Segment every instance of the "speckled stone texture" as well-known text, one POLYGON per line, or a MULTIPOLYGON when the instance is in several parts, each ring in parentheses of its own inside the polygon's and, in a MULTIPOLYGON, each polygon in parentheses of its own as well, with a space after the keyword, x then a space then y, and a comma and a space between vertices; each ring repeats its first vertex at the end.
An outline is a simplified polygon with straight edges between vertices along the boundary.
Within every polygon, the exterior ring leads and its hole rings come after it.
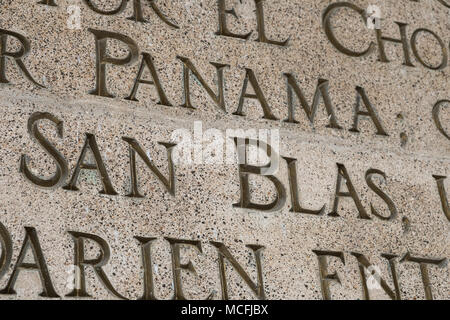
MULTIPOLYGON (((112 16, 95 13, 82 1, 55 0, 57 6, 48 6, 29 0, 3 0, 0 4, 0 28, 20 33, 30 41, 31 49, 23 61, 32 76, 47 88, 39 88, 26 79, 11 58, 6 58, 8 84, 0 84, 0 221, 10 232, 13 245, 13 257, 7 272, 0 280, 0 288, 5 287, 16 264, 27 225, 36 229, 54 287, 61 298, 69 293, 73 270, 74 244, 68 230, 89 233, 102 237, 110 245, 111 257, 104 269, 115 289, 130 300, 142 297, 143 275, 140 246, 135 236, 157 237, 152 247, 153 273, 157 299, 169 299, 174 295, 170 245, 163 237, 201 241, 203 252, 187 246, 181 249, 182 263, 191 260, 198 274, 182 271, 183 290, 188 299, 205 299, 212 291, 214 300, 222 298, 217 251, 210 241, 223 242, 253 280, 257 281, 256 259, 246 244, 263 245, 262 263, 265 293, 268 299, 322 299, 318 259, 313 250, 344 252, 345 264, 335 258, 328 258, 328 273, 337 272, 342 283, 329 282, 332 299, 360 299, 364 298, 358 261, 351 253, 361 253, 380 270, 389 287, 394 288, 388 261, 380 254, 393 254, 402 299, 426 299, 419 263, 399 262, 407 252, 416 257, 447 260, 442 264, 427 266, 434 299, 450 299, 449 260, 450 256, 449 221, 444 212, 434 175, 449 176, 443 184, 450 195, 450 141, 437 129, 432 116, 432 108, 439 100, 450 99, 450 65, 438 71, 424 67, 410 52, 413 67, 404 66, 401 44, 386 43, 386 51, 391 63, 378 62, 378 47, 365 57, 350 57, 338 51, 325 36, 321 15, 333 1, 265 0, 264 5, 266 34, 272 40, 290 39, 286 47, 257 42, 254 0, 227 0, 227 8, 235 7, 238 19, 228 15, 229 28, 236 33, 254 32, 247 41, 218 35, 218 0, 155 0, 160 9, 179 29, 172 28, 160 20, 147 1, 141 2, 148 24, 127 20, 133 13, 131 1, 123 12, 112 16), (225 133, 227 129, 269 129, 280 130, 280 155, 296 159, 301 206, 312 209, 326 208, 324 215, 316 216, 292 212, 287 165, 283 159, 276 175, 286 188, 287 199, 282 209, 272 212, 232 207, 240 198, 240 184, 237 164, 209 163, 175 164, 176 193, 172 197, 139 157, 137 161, 142 199, 126 197, 130 189, 128 146, 122 136, 135 138, 166 177, 168 171, 166 150, 157 142, 171 142, 176 129, 193 130, 195 121, 201 121, 204 131, 213 128, 225 133), (55 171, 54 161, 30 136, 27 130, 27 120, 34 112, 49 112, 63 121, 64 135, 61 139, 50 122, 42 121, 38 127, 67 160, 71 176, 83 146, 86 133, 94 134, 117 196, 100 195, 101 182, 93 171, 82 170, 78 184, 80 191, 41 188, 26 180, 18 170, 21 154, 29 155, 31 172, 43 177, 50 177, 55 171), (120 33, 132 38, 143 52, 151 54, 163 88, 172 106, 161 106, 154 86, 142 84, 137 94, 138 102, 128 100, 141 60, 129 66, 107 66, 107 88, 116 98, 100 97, 87 93, 95 87, 95 40, 89 28, 120 33), (295 99, 297 124, 284 122, 289 115, 285 73, 293 74, 311 105, 318 79, 329 79, 329 92, 341 130, 327 128, 328 118, 322 101, 312 125, 295 99), (228 64, 224 72, 226 113, 220 110, 195 78, 191 76, 192 109, 183 108, 183 65, 177 56, 188 57, 215 92, 218 80, 212 62, 228 64), (256 100, 245 101, 245 116, 232 115, 237 110, 246 68, 252 69, 273 113, 280 121, 262 119, 262 109, 256 100), (331 217, 338 172, 337 163, 344 164, 370 220, 360 219, 352 198, 341 198, 338 210, 340 217, 331 217), (361 117, 358 134, 352 131, 357 86, 363 87, 389 136, 377 135, 372 121, 361 117), (366 184, 365 175, 370 168, 385 172, 386 180, 378 176, 373 180, 394 202, 398 212, 394 220, 384 221, 371 214, 371 203, 382 216, 389 216, 387 204, 366 184), (79 6, 81 15, 80 29, 68 29, 68 6, 79 6)), ((403 0, 369 1, 348 1, 364 9, 375 2, 381 7, 383 36, 400 38, 397 22, 407 23, 408 40, 416 28, 430 29, 443 40, 448 53, 450 41, 450 9, 437 1, 425 0, 418 2, 403 0)), ((336 37, 354 51, 366 49, 369 41, 376 43, 375 31, 366 29, 359 14, 343 8, 333 19, 336 37)), ((38 272, 20 271, 13 295, 0 294, 0 299, 39 299, 42 288, 38 272)), ((227 262, 227 279, 230 299, 254 299, 255 295, 227 262)), ((435 65, 440 63, 441 49, 434 38, 426 34, 417 36, 417 47, 423 60, 435 65)), ((252 201, 270 203, 277 193, 267 178, 251 176, 252 201)), ((91 268, 86 267, 87 291, 96 299, 116 299, 103 286, 91 268)), ((441 108, 440 117, 443 129, 450 133, 450 107, 449 103, 441 108)), ((122 57, 128 52, 122 43, 111 41, 108 45, 110 55, 122 57)), ((99 250, 95 243, 86 241, 87 258, 95 258, 99 250)), ((94 1, 95 5, 105 11, 117 6, 118 1, 94 1)), ((383 290, 370 291, 370 298, 389 298, 383 290)), ((25 261, 33 261, 30 250, 25 261)), ((9 48, 19 47, 13 40, 9 48)))

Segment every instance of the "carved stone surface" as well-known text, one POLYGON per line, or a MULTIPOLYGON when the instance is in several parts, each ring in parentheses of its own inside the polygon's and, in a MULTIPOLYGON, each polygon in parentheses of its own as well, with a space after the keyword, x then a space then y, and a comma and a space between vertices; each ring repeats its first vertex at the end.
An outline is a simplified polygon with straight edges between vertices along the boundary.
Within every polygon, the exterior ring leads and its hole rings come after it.
POLYGON ((75 1, 3 0, 0 5, 0 213, 0 299, 72 298, 89 295, 95 299, 208 299, 390 299, 449 299, 450 216, 448 200, 450 181, 450 4, 447 0, 356 1, 234 0, 75 1), (238 163, 245 155, 235 150, 268 136, 266 151, 250 146, 247 157, 261 157, 238 163), (233 141, 239 130, 256 135, 233 141))

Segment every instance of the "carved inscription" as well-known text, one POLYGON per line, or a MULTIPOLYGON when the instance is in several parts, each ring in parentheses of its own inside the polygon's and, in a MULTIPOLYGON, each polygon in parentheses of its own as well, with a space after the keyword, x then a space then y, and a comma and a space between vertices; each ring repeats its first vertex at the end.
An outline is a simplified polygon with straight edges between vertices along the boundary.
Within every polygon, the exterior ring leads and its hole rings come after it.
MULTIPOLYGON (((169 0, 118 0, 106 10, 100 1, 84 0, 79 4, 91 14, 107 22, 90 21, 81 29, 92 46, 90 72, 92 82, 82 94, 99 103, 122 101, 129 109, 122 112, 145 112, 143 94, 150 92, 158 103, 149 107, 158 111, 164 108, 179 115, 199 116, 211 104, 217 120, 230 119, 237 123, 258 117, 254 122, 262 126, 297 132, 305 123, 315 137, 319 125, 324 126, 325 138, 332 134, 351 133, 354 142, 369 138, 377 147, 364 153, 379 153, 382 145, 397 135, 401 140, 399 149, 387 148, 385 154, 408 158, 417 157, 414 149, 408 150, 409 133, 393 130, 394 121, 407 122, 403 113, 388 114, 395 109, 382 98, 384 93, 350 79, 343 100, 333 96, 333 91, 343 87, 335 75, 322 72, 312 76, 312 87, 302 81, 305 61, 280 68, 268 81, 251 57, 241 63, 228 53, 206 60, 177 50, 168 62, 127 28, 108 28, 118 18, 137 29, 150 26, 185 36, 189 31, 181 15, 176 15, 168 9, 169 0), (122 82, 129 86, 125 93, 113 88, 122 82), (273 91, 282 93, 283 98, 275 105, 273 91), (122 56, 111 49, 118 44, 122 47, 122 56), (116 76, 119 71, 131 77, 126 80, 116 76), (277 88, 269 88, 266 83, 277 83, 277 88), (204 101, 198 98, 198 91, 205 96, 204 101), (239 89, 234 95, 233 85, 239 89)), ((448 257, 410 249, 420 247, 403 243, 403 237, 411 239, 411 224, 418 222, 406 215, 412 206, 398 200, 406 197, 395 186, 402 183, 411 190, 409 177, 397 175, 377 162, 352 166, 358 159, 344 159, 335 152, 331 164, 317 163, 333 173, 319 178, 331 185, 322 195, 302 173, 303 149, 296 154, 289 146, 280 148, 271 140, 245 135, 234 134, 226 138, 231 140, 234 171, 226 172, 234 177, 235 196, 224 188, 227 199, 236 198, 226 207, 245 223, 253 215, 275 218, 281 214, 309 223, 349 223, 355 228, 368 225, 393 234, 402 247, 391 251, 392 243, 383 244, 377 255, 359 249, 358 234, 352 240, 352 248, 340 245, 324 245, 319 240, 307 249, 308 263, 314 263, 316 295, 325 300, 332 300, 348 280, 358 284, 359 296, 367 301, 376 298, 369 281, 375 274, 373 261, 377 261, 389 271, 377 277, 378 292, 393 300, 405 299, 405 288, 414 281, 401 278, 405 272, 415 272, 415 285, 422 289, 423 299, 434 300, 438 284, 449 282, 434 275, 448 267, 448 257), (256 150, 267 161, 255 162, 251 154, 256 150), (271 186, 270 200, 266 189, 254 186, 271 186), (309 197, 319 198, 319 202, 308 202, 309 197), (351 208, 347 214, 342 208, 344 204, 351 208)), ((57 284, 53 269, 57 267, 41 245, 50 235, 39 232, 39 226, 20 225, 25 237, 16 247, 10 232, 18 229, 12 219, 0 220, 0 278, 5 284, 0 290, 0 297, 17 295, 19 278, 26 272, 39 275, 39 296, 47 298, 95 298, 96 288, 88 281, 90 273, 111 297, 124 300, 131 299, 109 270, 115 255, 121 254, 126 246, 134 246, 139 255, 140 300, 162 300, 157 284, 161 278, 154 264, 162 257, 154 253, 158 242, 166 244, 171 300, 202 299, 233 299, 232 285, 238 279, 251 298, 263 300, 270 296, 267 284, 275 271, 266 265, 285 256, 284 247, 267 251, 271 241, 282 239, 263 234, 257 241, 242 241, 240 253, 218 238, 195 236, 179 237, 132 233, 127 245, 118 246, 106 237, 71 228, 64 231, 69 243, 58 243, 58 251, 72 245, 73 287, 63 292, 57 284), (217 286, 208 285, 194 298, 189 292, 188 276, 206 284, 201 264, 196 259, 213 260, 217 286), (92 255, 89 248, 94 248, 98 254, 92 255)), ((83 172, 95 172, 97 181, 95 195, 87 195, 130 204, 145 197, 149 182, 140 178, 146 170, 161 188, 149 191, 166 195, 165 201, 180 203, 180 195, 189 187, 181 183, 182 169, 177 157, 182 146, 168 136, 157 140, 155 150, 147 150, 148 138, 123 134, 117 137, 120 146, 115 155, 125 162, 125 175, 130 182, 121 189, 118 170, 105 155, 105 146, 92 130, 76 132, 65 121, 63 104, 60 111, 25 111, 16 117, 27 117, 26 127, 30 144, 36 145, 50 163, 48 177, 38 174, 41 165, 29 149, 15 154, 19 173, 15 172, 25 188, 39 187, 52 196, 86 195, 87 184, 92 183, 81 178, 83 172), (67 144, 68 138, 77 135, 81 140, 77 148, 67 144), (151 158, 153 152, 161 152, 163 161, 151 158)), ((394 66, 411 77, 424 75, 427 80, 437 77, 448 79, 450 41, 449 34, 419 22, 380 16, 374 5, 372 12, 353 1, 329 1, 318 4, 316 27, 333 59, 367 60, 371 67, 394 66), (357 48, 341 32, 350 26, 343 23, 351 15, 357 16, 362 44, 357 48), (439 49, 431 56, 421 48, 423 39, 439 49), (400 51, 400 57, 395 57, 391 50, 400 51)), ((273 3, 263 0, 247 0, 250 12, 241 12, 242 1, 213 0, 202 10, 210 12, 215 24, 204 30, 215 41, 228 41, 238 48, 254 47, 256 53, 273 51, 283 55, 297 41, 305 41, 302 45, 320 47, 306 42, 307 37, 283 31, 274 37, 274 15, 278 24, 289 21, 273 10, 273 3)), ((33 68, 43 56, 35 51, 42 46, 29 28, 3 25, 0 19, 0 90, 7 91, 21 80, 38 93, 53 95, 52 82, 33 68)), ((431 190, 430 211, 422 214, 442 223, 450 221, 446 145, 427 161, 444 164, 426 172, 422 185, 411 191, 410 202, 415 201, 424 190, 431 190)), ((450 140, 448 113, 450 105, 449 83, 442 83, 442 94, 425 93, 432 99, 422 106, 396 106, 406 113, 409 109, 424 109, 425 120, 419 115, 418 123, 430 123, 433 127, 428 133, 437 146, 450 140)), ((449 0, 405 0, 404 11, 428 1, 438 10, 449 11, 449 0)), ((54 13, 64 5, 57 0, 35 0, 34 6, 54 13)), ((422 131, 417 130, 410 140, 422 144, 422 131)), ((368 146, 350 145, 360 153, 368 146)), ((337 142, 345 139, 339 134, 334 150, 341 150, 337 142)), ((415 84, 409 93, 397 91, 398 96, 414 93, 415 84)), ((298 136, 291 134, 292 140, 304 138, 303 134, 298 136)), ((185 6, 180 12, 191 15, 185 6)), ((216 180, 207 180, 215 189, 216 180)), ((308 3, 298 3, 302 10, 308 3)), ((214 221, 214 231, 221 229, 214 221)), ((284 222, 279 228, 286 232, 284 222)))

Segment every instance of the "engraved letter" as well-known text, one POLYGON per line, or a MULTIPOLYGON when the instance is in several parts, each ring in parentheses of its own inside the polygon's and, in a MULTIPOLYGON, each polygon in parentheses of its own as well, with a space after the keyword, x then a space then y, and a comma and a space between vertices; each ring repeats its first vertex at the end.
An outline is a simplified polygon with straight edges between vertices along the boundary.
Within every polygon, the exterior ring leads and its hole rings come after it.
POLYGON ((106 241, 100 237, 92 234, 90 234, 72 231, 67 231, 72 237, 74 241, 74 262, 76 273, 75 284, 79 284, 79 287, 75 287, 72 292, 66 295, 68 297, 90 297, 86 290, 85 271, 85 267, 92 266, 94 271, 102 283, 110 293, 121 299, 126 299, 115 290, 102 268, 104 266, 108 263, 110 256, 110 250, 106 241), (101 252, 96 259, 86 259, 84 248, 85 250, 84 243, 85 239, 91 240, 98 244, 101 252))
POLYGON ((121 65, 127 65, 136 61, 139 53, 139 49, 135 41, 127 36, 117 33, 106 31, 97 30, 89 28, 88 31, 94 34, 96 47, 96 87, 92 91, 88 92, 93 95, 97 95, 107 97, 115 97, 109 93, 106 86, 106 64, 121 65), (112 57, 107 54, 107 42, 108 38, 115 39, 124 43, 128 46, 129 52, 125 58, 116 58, 112 57))
POLYGON ((258 299, 262 300, 266 299, 264 288, 263 277, 262 265, 261 260, 261 255, 264 247, 259 245, 247 245, 248 248, 252 250, 255 256, 257 273, 258 280, 257 285, 252 281, 250 277, 232 255, 224 244, 219 242, 215 242, 211 241, 210 243, 218 249, 219 257, 219 268, 221 284, 222 294, 222 300, 229 300, 228 291, 228 287, 226 277, 225 263, 224 259, 227 259, 245 282, 254 293, 258 299))
POLYGON ((100 192, 100 194, 117 195, 117 194, 112 185, 105 166, 102 158, 94 135, 92 134, 86 133, 86 140, 81 152, 81 153, 69 184, 63 187, 64 190, 78 191, 77 182, 81 169, 93 170, 97 170, 97 172, 101 178, 101 181, 103 185, 103 188, 100 192), (92 153, 95 160, 95 164, 83 162, 89 149, 92 153))
POLYGON ((168 100, 162 86, 160 81, 155 67, 153 63, 153 59, 151 55, 145 52, 142 53, 143 58, 135 81, 132 91, 129 97, 125 98, 126 100, 137 101, 136 96, 137 91, 140 83, 152 85, 156 87, 160 100, 158 104, 166 106, 172 106, 168 100), (149 70, 153 80, 149 80, 141 79, 145 67, 146 65, 149 70))
POLYGON ((436 0, 439 2, 443 5, 448 8, 450 8, 450 3, 446 1, 449 1, 447 0, 436 0))
POLYGON ((226 9, 226 0, 218 0, 219 25, 219 29, 216 33, 216 35, 232 37, 247 40, 253 32, 250 32, 244 35, 236 34, 229 31, 227 24, 227 14, 230 14, 237 18, 236 12, 235 12, 234 8, 230 9, 226 9))
POLYGON ((246 98, 250 99, 254 99, 258 100, 261 105, 262 109, 263 109, 264 115, 263 119, 278 120, 272 113, 272 112, 261 89, 254 73, 251 69, 246 69, 246 75, 244 81, 239 103, 237 111, 233 113, 234 115, 245 116, 243 112, 244 103, 246 98), (247 88, 249 80, 256 94, 247 94, 247 88))
POLYGON ((407 24, 399 22, 395 22, 399 27, 400 31, 401 39, 397 39, 388 37, 383 37, 382 34, 381 29, 376 29, 379 53, 379 61, 388 63, 389 61, 386 55, 385 45, 385 41, 396 43, 401 43, 404 53, 404 61, 403 65, 413 67, 415 66, 411 63, 410 56, 409 47, 406 32, 406 28, 407 24))
POLYGON ((312 250, 318 257, 320 280, 322 296, 324 300, 331 300, 331 294, 329 286, 329 282, 334 281, 340 284, 341 282, 337 272, 330 274, 328 272, 328 267, 327 256, 335 257, 340 259, 345 266, 345 261, 343 252, 324 251, 316 250, 312 250))
POLYGON ((264 13, 263 8, 263 4, 264 0, 255 0, 256 10, 257 21, 258 37, 257 41, 260 42, 276 45, 282 46, 286 46, 289 40, 289 37, 287 40, 283 41, 276 41, 268 39, 265 33, 264 13))
POLYGON ((20 162, 20 171, 24 176, 27 179, 31 182, 39 186, 48 188, 61 186, 64 183, 68 175, 68 165, 66 160, 62 154, 42 135, 38 128, 38 122, 41 120, 48 120, 52 122, 56 125, 57 133, 60 138, 63 138, 63 121, 60 120, 55 116, 49 113, 34 112, 30 117, 28 121, 28 131, 31 137, 36 139, 37 141, 56 162, 56 171, 52 177, 48 179, 42 179, 32 173, 29 169, 27 164, 29 159, 28 155, 22 155, 20 162))
POLYGON ((27 79, 37 86, 44 88, 44 86, 36 82, 26 68, 22 60, 30 51, 30 43, 25 37, 18 33, 8 30, 0 29, 0 83, 9 83, 6 77, 6 58, 9 57, 14 59, 16 63, 27 79), (12 37, 19 41, 21 45, 19 51, 11 52, 7 51, 8 36, 12 37))
POLYGON ((197 70, 189 59, 181 56, 176 57, 183 62, 183 72, 184 94, 184 102, 182 106, 188 108, 194 109, 191 102, 190 97, 190 75, 191 71, 196 78, 219 108, 221 110, 226 113, 226 109, 224 95, 224 84, 223 69, 229 66, 225 64, 213 63, 209 63, 216 68, 217 72, 218 90, 218 94, 216 95, 197 70))
MULTIPOLYGON (((143 12, 141 4, 141 0, 133 0, 133 4, 134 14, 133 16, 127 19, 131 20, 138 22, 142 22, 144 23, 148 22, 143 16, 143 12)), ((152 9, 161 20, 168 25, 176 29, 180 28, 176 25, 177 24, 171 22, 159 9, 154 0, 148 0, 152 9)))
POLYGON ((358 210, 359 214, 358 218, 362 219, 366 219, 370 220, 371 219, 368 215, 365 209, 362 205, 357 193, 350 179, 350 177, 344 165, 337 163, 338 171, 337 182, 336 187, 335 198, 332 212, 328 216, 339 217, 338 210, 339 201, 340 197, 351 197, 353 200, 358 210), (342 192, 340 191, 342 183, 343 178, 349 192, 342 192))
POLYGON ((103 11, 95 6, 91 1, 92 0, 84 0, 84 1, 91 10, 99 14, 106 15, 114 15, 122 12, 126 8, 127 4, 127 0, 120 0, 121 2, 119 6, 115 9, 108 11, 103 11))
POLYGON ((40 294, 41 297, 58 298, 59 296, 54 289, 47 266, 39 241, 35 228, 31 227, 25 227, 26 235, 13 272, 5 288, 0 291, 0 294, 15 294, 14 286, 19 274, 23 270, 35 270, 39 272, 43 290, 40 294), (24 260, 27 254, 28 248, 31 248, 34 259, 34 263, 26 263, 24 260))
POLYGON ((439 113, 440 115, 440 107, 443 106, 445 105, 443 104, 450 104, 450 100, 440 100, 442 101, 438 101, 434 106, 432 112, 433 119, 437 128, 446 138, 450 140, 450 136, 445 130, 441 123, 439 113))
POLYGON ((325 32, 329 40, 337 50, 349 56, 356 57, 361 57, 369 54, 372 50, 375 44, 371 42, 368 48, 361 52, 356 52, 349 49, 345 47, 338 41, 333 32, 331 21, 331 16, 337 9, 342 8, 349 8, 355 11, 361 15, 363 21, 366 21, 366 10, 362 9, 355 5, 347 2, 337 2, 339 3, 334 3, 328 6, 324 13, 322 17, 322 21, 325 32))
POLYGON ((389 136, 388 135, 385 130, 384 130, 378 117, 375 109, 372 105, 363 87, 356 86, 357 95, 354 118, 354 122, 353 127, 348 131, 355 132, 359 133, 358 126, 360 116, 369 116, 377 129, 377 135, 389 136), (367 111, 360 110, 361 98, 367 110, 367 111))
MULTIPOLYGON (((387 254, 382 254, 382 257, 387 259, 389 263, 389 269, 390 269, 394 285, 395 293, 392 290, 387 284, 385 280, 380 277, 380 286, 391 299, 396 300, 401 300, 400 289, 398 282, 398 276, 395 267, 395 258, 398 256, 387 254)), ((365 272, 365 269, 370 268, 372 265, 365 256, 359 253, 351 252, 352 255, 356 257, 358 261, 363 290, 364 300, 370 300, 370 293, 367 284, 367 280, 365 272)))
POLYGON ((13 250, 12 244, 11 237, 8 231, 4 225, 0 222, 0 241, 1 245, 2 253, 0 257, 0 280, 1 280, 8 270, 11 263, 12 256, 13 250))
POLYGON ((180 251, 181 245, 187 245, 195 247, 202 254, 201 242, 192 240, 184 240, 169 238, 164 238, 169 242, 171 247, 172 263, 173 279, 173 283, 174 293, 173 300, 187 300, 183 292, 181 272, 183 270, 187 270, 196 275, 196 271, 191 261, 185 264, 182 264, 181 261, 180 251))
POLYGON ((55 0, 41 0, 43 1, 39 1, 38 4, 41 4, 51 6, 57 6, 57 4, 53 1, 55 0))
POLYGON ((264 173, 273 166, 278 167, 278 155, 273 156, 275 152, 271 146, 262 141, 255 140, 246 138, 247 139, 234 138, 234 141, 237 149, 239 162, 239 173, 241 193, 240 203, 233 204, 234 207, 251 209, 255 209, 263 211, 275 211, 280 209, 284 206, 286 199, 286 192, 282 183, 273 175, 264 173), (277 191, 277 197, 271 204, 259 204, 251 202, 250 188, 249 183, 249 175, 252 174, 262 175, 271 181, 274 185, 277 191), (257 146, 263 150, 267 150, 267 155, 271 160, 266 166, 256 166, 247 164, 247 147, 251 144, 257 146))
POLYGON ((436 180, 440 197, 443 211, 449 221, 450 221, 450 209, 444 184, 444 180, 448 177, 443 176, 433 175, 434 179, 436 180))
POLYGON ((335 115, 330 96, 328 90, 329 84, 328 80, 319 79, 316 89, 312 104, 312 106, 309 105, 302 91, 298 86, 293 75, 289 74, 284 74, 287 79, 287 86, 288 108, 288 119, 284 120, 284 122, 293 123, 300 123, 295 120, 295 113, 293 93, 294 92, 299 100, 301 105, 307 116, 312 125, 313 124, 317 108, 320 102, 320 97, 322 97, 326 110, 328 114, 330 123, 327 126, 328 128, 341 129, 343 128, 338 124, 337 119, 335 115))
POLYGON ((411 262, 418 263, 420 267, 421 274, 425 292, 425 296, 427 300, 433 300, 432 289, 428 271, 428 265, 430 264, 435 265, 440 267, 444 267, 444 264, 446 260, 445 258, 441 259, 433 259, 416 257, 412 257, 408 251, 400 261, 401 262, 411 262))
POLYGON ((157 300, 155 296, 154 289, 153 271, 152 267, 153 267, 151 256, 151 250, 152 242, 157 238, 148 238, 136 236, 135 238, 139 241, 141 245, 141 249, 142 261, 144 272, 144 294, 140 300, 157 300))
POLYGON ((169 193, 173 196, 175 195, 175 179, 174 166, 172 156, 173 148, 177 145, 170 143, 164 143, 160 142, 159 144, 164 146, 167 151, 168 163, 169 175, 169 179, 163 176, 158 169, 148 157, 145 152, 135 139, 126 137, 121 138, 129 144, 130 169, 131 173, 131 185, 132 191, 126 196, 130 197, 134 197, 143 198, 139 191, 137 174, 136 167, 136 151, 148 167, 158 178, 163 184, 166 188, 169 193))
POLYGON ((291 212, 294 212, 307 214, 320 215, 324 213, 326 205, 325 205, 320 209, 316 210, 306 209, 301 206, 299 200, 299 195, 296 162, 297 164, 297 159, 285 157, 282 158, 286 160, 288 166, 290 189, 292 207, 291 212))
POLYGON ((446 46, 440 37, 432 31, 425 29, 421 28, 423 29, 419 29, 415 30, 411 38, 411 47, 414 54, 416 58, 421 64, 427 68, 434 70, 441 70, 445 68, 447 66, 448 62, 448 54, 446 46), (424 62, 422 58, 419 55, 419 53, 417 47, 417 37, 421 32, 426 33, 424 32, 431 34, 438 42, 441 48, 442 52, 442 60, 441 64, 435 67, 424 62))
POLYGON ((381 175, 386 181, 386 176, 384 172, 376 169, 369 169, 366 173, 365 179, 368 186, 372 190, 386 203, 389 209, 390 213, 388 217, 383 216, 379 214, 372 204, 370 205, 372 214, 383 220, 391 220, 396 217, 398 213, 396 207, 394 203, 387 194, 382 191, 379 187, 375 185, 372 179, 373 175, 381 175))

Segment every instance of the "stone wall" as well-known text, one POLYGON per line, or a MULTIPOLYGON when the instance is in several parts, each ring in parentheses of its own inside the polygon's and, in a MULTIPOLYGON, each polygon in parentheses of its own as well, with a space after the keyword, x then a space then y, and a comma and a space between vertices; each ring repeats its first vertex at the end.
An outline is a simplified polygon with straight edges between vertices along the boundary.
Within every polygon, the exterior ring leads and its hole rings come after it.
POLYGON ((0 299, 91 296, 96 299, 171 299, 379 299, 449 299, 449 239, 450 139, 450 3, 446 0, 352 1, 238 0, 109 1, 90 0, 3 0, 0 5, 0 126, 1 130, 0 169, 0 234, 2 254, 0 261, 0 299))

